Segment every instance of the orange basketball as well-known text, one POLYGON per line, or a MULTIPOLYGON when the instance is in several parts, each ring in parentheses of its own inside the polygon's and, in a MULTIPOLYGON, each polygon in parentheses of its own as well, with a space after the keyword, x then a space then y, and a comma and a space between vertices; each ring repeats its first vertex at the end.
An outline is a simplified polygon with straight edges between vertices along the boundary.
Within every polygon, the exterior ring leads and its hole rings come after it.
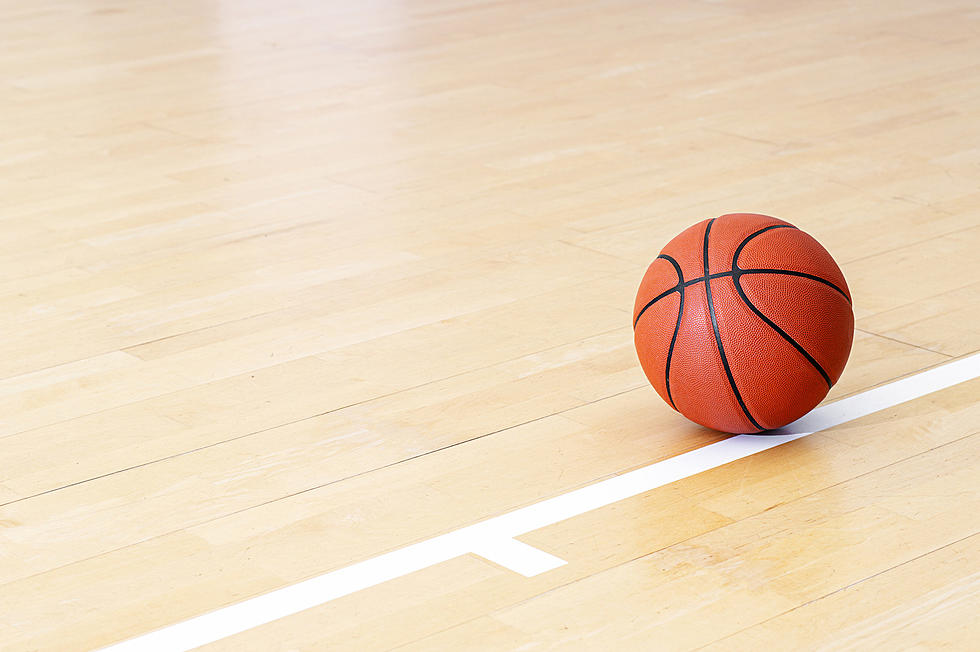
POLYGON ((853 312, 846 280, 830 254, 810 235, 779 219, 759 214, 728 214, 693 225, 669 242, 647 270, 638 290, 633 315, 635 347, 642 367, 651 384, 666 402, 691 420, 708 427, 732 433, 751 433, 786 425, 818 405, 842 373, 850 351, 853 334, 853 312))

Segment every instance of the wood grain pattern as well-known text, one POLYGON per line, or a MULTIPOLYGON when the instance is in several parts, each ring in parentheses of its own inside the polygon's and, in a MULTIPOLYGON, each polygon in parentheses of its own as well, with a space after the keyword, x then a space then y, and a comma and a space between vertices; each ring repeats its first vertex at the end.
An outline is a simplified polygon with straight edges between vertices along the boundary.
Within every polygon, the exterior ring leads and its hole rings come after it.
MULTIPOLYGON (((46 0, 28 5, 0 1, 0 326, 0 649, 85 650, 133 636, 721 439, 669 410, 646 383, 631 348, 630 311, 636 286, 650 260, 675 233, 706 217, 743 210, 777 215, 812 233, 836 256, 852 289, 857 327, 852 359, 829 401, 980 350, 980 193, 976 187, 980 158, 980 12, 967 0, 791 3, 747 0, 720 3, 436 0, 374 3, 46 0)), ((718 649, 966 649, 976 637, 980 560, 977 556, 979 383, 972 381, 522 536, 570 563, 530 579, 468 555, 212 644, 207 649, 718 649)))

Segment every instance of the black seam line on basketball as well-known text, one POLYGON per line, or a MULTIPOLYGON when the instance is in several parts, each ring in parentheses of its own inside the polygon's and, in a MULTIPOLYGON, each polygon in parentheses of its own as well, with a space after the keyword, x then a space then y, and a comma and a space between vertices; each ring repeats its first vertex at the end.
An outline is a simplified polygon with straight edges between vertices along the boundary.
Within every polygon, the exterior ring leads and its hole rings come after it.
MULTIPOLYGON (((753 426, 760 430, 765 430, 753 417, 745 404, 736 384, 723 347, 712 299, 710 280, 705 282, 706 296, 706 301, 720 357, 729 382, 735 396, 743 412, 753 426)), ((710 279, 709 260, 709 237, 711 226, 715 220, 711 219, 708 223, 705 230, 703 250, 704 277, 710 279)))
POLYGON ((750 268, 748 269, 738 269, 738 275, 749 275, 764 274, 785 275, 810 279, 821 283, 835 290, 842 295, 849 304, 853 303, 845 291, 832 282, 818 276, 802 272, 791 270, 760 268, 750 268))
POLYGON ((644 306, 639 312, 633 322, 633 328, 635 329, 640 317, 654 304, 674 292, 680 291, 683 286, 683 276, 679 264, 671 257, 665 254, 659 254, 656 259, 665 259, 673 265, 678 276, 678 282, 674 286, 663 292, 648 302, 644 306))
POLYGON ((744 304, 765 323, 787 342, 797 350, 824 379, 829 389, 834 385, 828 374, 813 356, 799 343, 795 339, 768 317, 756 306, 750 301, 741 284, 740 278, 744 272, 738 267, 738 258, 746 242, 764 232, 773 228, 777 228, 783 225, 777 225, 762 229, 746 237, 734 252, 731 266, 733 271, 732 280, 738 295, 744 304))
POLYGON ((777 333, 781 337, 791 345, 816 369, 826 382, 829 390, 833 384, 828 374, 816 360, 796 340, 760 311, 748 298, 740 284, 739 275, 736 274, 733 278, 735 288, 739 296, 745 305, 777 333))
MULTIPOLYGON (((814 275, 798 271, 775 268, 750 268, 737 270, 739 275, 747 274, 754 275, 762 274, 783 275, 787 275, 808 278, 822 283, 827 285, 841 294, 850 304, 850 300, 844 291, 830 281, 814 275)), ((733 276, 733 271, 719 272, 710 274, 709 279, 715 279, 733 276)), ((684 288, 697 283, 706 281, 704 276, 684 281, 684 288)), ((671 292, 677 290, 676 286, 656 298, 654 301, 667 295, 671 292)))
POLYGON ((807 278, 820 282, 838 291, 851 305, 851 298, 844 290, 832 282, 821 277, 807 273, 790 270, 774 269, 760 269, 740 270, 737 266, 737 261, 740 254, 749 241, 765 232, 775 229, 782 228, 787 228, 796 229, 795 226, 788 224, 778 224, 765 227, 749 235, 739 244, 734 253, 732 268, 733 272, 738 271, 742 273, 763 273, 767 272, 807 278))
POLYGON ((674 409, 677 409, 671 394, 670 383, 670 370, 673 350, 674 350, 682 319, 684 306, 685 287, 682 269, 675 259, 667 255, 660 255, 673 266, 678 277, 678 284, 677 289, 679 296, 678 314, 673 333, 670 343, 665 365, 665 386, 669 402, 674 409))
MULTIPOLYGON (((817 276, 797 271, 772 268, 750 268, 737 270, 739 275, 762 275, 766 274, 777 275, 785 275, 806 278, 819 282, 835 290, 843 296, 850 305, 851 300, 843 290, 831 282, 817 276)), ((654 304, 673 293, 706 280, 703 276, 686 281, 681 285, 675 285, 648 302, 641 310, 634 321, 634 330, 640 317, 654 304)), ((729 277, 734 276, 734 271, 711 273, 710 279, 729 277)), ((662 259, 665 256, 657 256, 662 259)))

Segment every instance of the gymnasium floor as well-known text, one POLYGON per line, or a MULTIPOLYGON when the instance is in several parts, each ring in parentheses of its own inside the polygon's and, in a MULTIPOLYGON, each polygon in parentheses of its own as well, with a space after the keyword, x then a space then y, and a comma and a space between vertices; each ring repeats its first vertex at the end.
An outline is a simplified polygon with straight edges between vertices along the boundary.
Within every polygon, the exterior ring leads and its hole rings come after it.
POLYGON ((117 650, 604 650, 977 649, 980 578, 980 9, 974 0, 872 2, 485 0, 0 1, 0 650, 117 650), (852 290, 857 329, 850 363, 822 408, 768 450, 705 462, 708 452, 757 445, 696 426, 668 408, 646 381, 635 358, 630 321, 635 290, 649 262, 675 233, 705 218, 743 210, 780 216, 812 234, 837 258, 852 290))

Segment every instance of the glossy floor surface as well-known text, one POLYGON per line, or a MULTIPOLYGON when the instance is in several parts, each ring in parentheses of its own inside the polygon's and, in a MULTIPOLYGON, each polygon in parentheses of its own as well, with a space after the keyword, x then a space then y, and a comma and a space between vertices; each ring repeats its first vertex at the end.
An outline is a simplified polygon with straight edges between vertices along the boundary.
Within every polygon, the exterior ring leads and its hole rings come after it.
MULTIPOLYGON (((857 329, 851 359, 828 402, 965 357, 980 350, 980 11, 972 0, 869 2, 434 1, 1 1, 0 16, 0 649, 12 651, 97 649, 725 439, 672 412, 649 386, 635 359, 630 321, 635 290, 649 262, 672 235, 706 217, 748 210, 783 217, 816 236, 836 257, 852 289, 857 329)), ((980 587, 980 380, 971 380, 530 532, 519 539, 568 563, 530 577, 468 553, 208 644, 205 650, 519 650, 966 649, 976 640, 980 587)))

